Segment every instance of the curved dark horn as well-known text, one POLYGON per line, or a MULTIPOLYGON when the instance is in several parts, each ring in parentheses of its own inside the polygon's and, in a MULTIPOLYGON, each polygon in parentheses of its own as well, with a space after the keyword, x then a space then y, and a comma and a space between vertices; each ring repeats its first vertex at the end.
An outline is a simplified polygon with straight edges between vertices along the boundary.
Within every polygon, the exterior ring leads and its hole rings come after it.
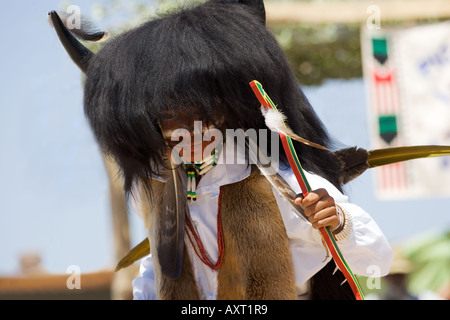
POLYGON ((59 38, 64 47, 71 58, 84 73, 86 72, 88 65, 90 60, 94 54, 77 40, 70 32, 63 23, 58 15, 55 10, 48 13, 59 38))
POLYGON ((210 0, 219 3, 225 3, 223 4, 230 3, 237 3, 246 5, 252 8, 254 13, 256 13, 263 23, 265 26, 266 20, 266 14, 264 2, 263 0, 210 0))
POLYGON ((239 0, 238 2, 252 7, 259 16, 261 20, 262 20, 265 25, 266 21, 266 15, 265 8, 263 0, 239 0))

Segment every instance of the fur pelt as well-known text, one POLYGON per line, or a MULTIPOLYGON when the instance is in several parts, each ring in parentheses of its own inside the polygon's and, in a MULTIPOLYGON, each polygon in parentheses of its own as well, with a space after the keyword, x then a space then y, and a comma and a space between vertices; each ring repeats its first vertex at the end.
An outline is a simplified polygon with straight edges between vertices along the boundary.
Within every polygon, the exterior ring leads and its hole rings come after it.
POLYGON ((222 187, 221 211, 225 246, 225 254, 223 264, 219 272, 218 280, 219 282, 218 299, 297 299, 294 274, 287 235, 277 204, 270 185, 263 175, 256 169, 252 173, 250 177, 240 182, 222 187))
MULTIPOLYGON (((220 208, 221 212, 225 247, 224 259, 218 275, 218 299, 232 300, 241 299, 297 299, 294 274, 286 231, 270 185, 263 175, 262 176, 256 168, 248 179, 222 187, 222 195, 220 208)), ((178 280, 173 280, 162 273, 158 258, 158 241, 160 229, 162 195, 165 184, 153 179, 154 198, 150 202, 144 198, 142 202, 142 209, 146 214, 146 223, 149 227, 148 232, 152 249, 158 298, 163 299, 199 299, 198 289, 193 275, 191 262, 185 246, 181 276, 178 280)))
MULTIPOLYGON (((330 138, 296 81, 284 53, 273 36, 266 28, 260 11, 254 10, 250 3, 256 2, 263 6, 263 1, 209 1, 195 7, 181 10, 150 21, 135 29, 120 35, 110 41, 90 60, 87 72, 84 100, 85 111, 97 139, 104 150, 114 156, 121 168, 125 179, 125 190, 129 192, 134 180, 159 173, 149 163, 163 164, 165 145, 157 122, 171 112, 175 114, 194 111, 202 116, 202 120, 212 123, 224 119, 224 127, 228 129, 267 129, 257 100, 248 83, 256 79, 262 83, 270 96, 289 121, 290 129, 303 138, 330 148, 330 138)), ((340 188, 337 176, 340 165, 330 151, 313 148, 294 141, 295 150, 301 155, 302 165, 305 170, 321 175, 340 188)), ((267 154, 271 154, 270 131, 266 130, 267 154)), ((280 159, 286 161, 284 153, 280 147, 280 159)))
POLYGON ((341 168, 339 176, 339 181, 341 184, 345 184, 354 179, 360 175, 369 168, 368 157, 368 153, 366 149, 354 147, 343 149, 336 151, 333 153, 339 161, 341 168))

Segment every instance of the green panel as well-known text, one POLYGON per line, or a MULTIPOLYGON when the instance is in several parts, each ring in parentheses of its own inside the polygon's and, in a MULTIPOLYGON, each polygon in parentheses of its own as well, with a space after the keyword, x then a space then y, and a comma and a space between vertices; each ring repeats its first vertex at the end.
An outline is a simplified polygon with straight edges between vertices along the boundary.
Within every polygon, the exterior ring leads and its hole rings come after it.
POLYGON ((396 116, 394 115, 387 115, 383 116, 380 116, 379 119, 379 127, 380 133, 395 132, 397 132, 397 125, 396 116))
POLYGON ((372 39, 373 49, 373 53, 376 54, 387 55, 387 42, 386 38, 376 39, 378 38, 374 38, 372 39))
POLYGON ((394 140, 397 135, 397 117, 394 115, 386 115, 382 116, 379 116, 379 132, 380 136, 385 142, 389 144, 394 140))

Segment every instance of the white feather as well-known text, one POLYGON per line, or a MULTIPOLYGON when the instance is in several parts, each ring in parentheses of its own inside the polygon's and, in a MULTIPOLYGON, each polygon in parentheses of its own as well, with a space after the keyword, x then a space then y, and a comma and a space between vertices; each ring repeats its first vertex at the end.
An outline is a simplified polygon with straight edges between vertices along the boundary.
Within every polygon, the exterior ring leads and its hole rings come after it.
POLYGON ((282 124, 285 122, 286 118, 282 113, 277 111, 273 109, 269 109, 264 107, 261 107, 261 111, 265 119, 266 126, 272 131, 278 132, 282 129, 284 125, 282 124))
POLYGON ((303 138, 294 133, 291 128, 287 126, 286 122, 286 116, 281 112, 274 109, 269 109, 261 106, 261 111, 265 119, 265 123, 268 128, 272 131, 282 133, 290 138, 300 142, 307 145, 321 149, 328 150, 327 148, 303 138))

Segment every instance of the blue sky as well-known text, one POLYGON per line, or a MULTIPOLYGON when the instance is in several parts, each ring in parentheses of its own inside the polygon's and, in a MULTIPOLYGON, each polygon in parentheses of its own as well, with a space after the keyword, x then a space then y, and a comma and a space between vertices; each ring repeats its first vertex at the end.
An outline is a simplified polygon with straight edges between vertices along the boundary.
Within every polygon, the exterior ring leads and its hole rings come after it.
MULTIPOLYGON (((0 52, 1 69, 0 88, 0 176, 3 182, 0 186, 0 275, 18 272, 20 254, 34 250, 41 254, 44 267, 50 272, 65 273, 68 266, 76 264, 85 272, 111 267, 115 264, 112 246, 112 229, 110 220, 107 177, 98 149, 83 113, 82 102, 81 73, 66 54, 53 30, 47 22, 47 12, 52 9, 60 9, 61 3, 57 1, 9 1, 0 12, 2 48, 0 52)), ((423 232, 449 227, 450 219, 448 213, 450 198, 403 201, 378 201, 374 195, 372 172, 368 172, 347 186, 347 192, 351 199, 372 214, 390 241, 394 243, 408 239, 423 232)), ((365 88, 361 78, 349 81, 328 81, 322 87, 305 88, 305 92, 332 135, 345 144, 369 148, 370 144, 367 127, 365 88)), ((134 244, 144 238, 143 227, 134 215, 130 215, 134 244)), ((81 7, 82 12, 90 12, 91 1, 72 1, 81 7)))
MULTIPOLYGON (((80 265, 81 271, 95 270, 114 264, 109 208, 107 176, 98 149, 83 113, 82 102, 81 74, 64 51, 54 31, 47 21, 47 12, 53 9, 60 9, 60 1, 19 1, 9 2, 1 13, 3 48, 1 52, 0 145, 2 156, 0 160, 0 176, 4 182, 0 187, 0 251, 2 255, 0 262, 0 274, 15 272, 19 266, 18 261, 20 254, 35 250, 42 255, 44 267, 53 272, 64 273, 70 264, 80 265)), ((90 12, 89 1, 79 1, 82 12, 90 12)))

